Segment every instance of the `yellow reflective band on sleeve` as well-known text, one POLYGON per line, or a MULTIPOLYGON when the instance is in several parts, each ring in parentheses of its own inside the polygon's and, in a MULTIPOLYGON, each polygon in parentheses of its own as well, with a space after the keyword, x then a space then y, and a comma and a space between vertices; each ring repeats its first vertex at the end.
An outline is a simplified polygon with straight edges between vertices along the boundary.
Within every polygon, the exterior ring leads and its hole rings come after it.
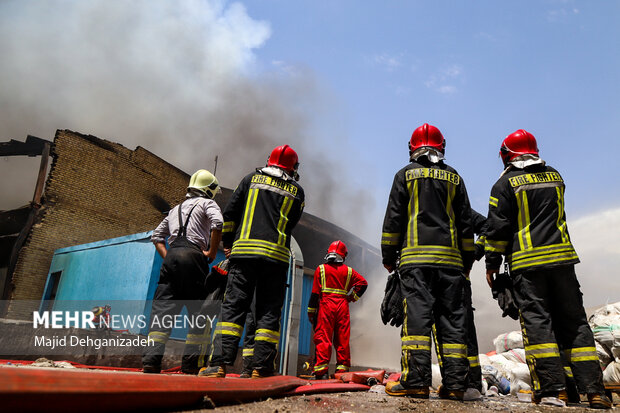
POLYGON ((230 221, 226 221, 228 222, 224 222, 222 232, 225 233, 230 233, 235 232, 236 228, 236 222, 230 221))
POLYGON ((232 335, 237 337, 241 337, 243 329, 243 326, 232 323, 226 322, 218 322, 214 331, 215 335, 219 334, 224 335, 232 335))
POLYGON ((244 348, 242 352, 242 356, 245 357, 252 357, 254 354, 254 348, 244 348))
POLYGON ((559 349, 556 343, 543 343, 545 344, 531 345, 525 345, 526 358, 533 359, 545 358, 556 357, 560 357, 559 349))
POLYGON ((430 351, 431 341, 431 337, 427 336, 403 336, 401 339, 401 350, 415 350, 430 351))
POLYGON ((569 360, 574 363, 574 362, 587 361, 599 361, 599 359, 595 347, 582 347, 580 348, 576 348, 564 350, 564 352, 569 360))
POLYGON ((467 353, 466 355, 467 348, 465 344, 449 343, 445 343, 441 345, 442 349, 443 356, 447 358, 467 358, 467 353))
POLYGON ((485 243, 486 239, 486 236, 482 235, 483 236, 479 236, 476 241, 475 244, 476 245, 482 246, 484 248, 485 243))
POLYGON ((463 251, 466 251, 471 252, 475 251, 473 236, 472 238, 462 239, 461 242, 461 247, 463 251))
POLYGON ((255 341, 265 341, 276 344, 279 342, 280 334, 278 331, 276 331, 265 329, 256 329, 255 341))
POLYGON ((489 202, 490 206, 497 207, 498 205, 498 198, 496 198, 491 196, 489 202))
POLYGON ((308 307, 307 312, 309 313, 313 313, 317 312, 317 308, 314 308, 308 307))
POLYGON ((354 302, 358 301, 361 298, 355 293, 353 293, 352 300, 354 302))
POLYGON ((384 245, 397 246, 399 242, 400 234, 401 233, 382 233, 381 244, 384 245))
POLYGON ((500 253, 505 253, 508 246, 508 241, 501 241, 493 240, 486 238, 485 237, 485 242, 484 247, 485 251, 495 252, 500 253))
POLYGON ((149 332, 148 337, 154 341, 154 342, 161 343, 165 344, 168 340, 169 336, 169 333, 162 332, 156 331, 153 331, 149 332))
POLYGON ((285 197, 283 201, 282 207, 280 209, 280 218, 277 226, 277 230, 279 234, 278 239, 278 245, 285 245, 287 237, 285 232, 286 226, 288 222, 288 215, 290 211, 293 204, 293 198, 285 197))
POLYGON ((253 188, 249 190, 245 207, 242 225, 240 236, 240 239, 249 239, 250 235, 256 203, 259 192, 259 189, 253 188))
POLYGON ((473 367, 477 367, 480 366, 479 356, 469 356, 467 358, 469 362, 469 366, 473 368, 473 367))

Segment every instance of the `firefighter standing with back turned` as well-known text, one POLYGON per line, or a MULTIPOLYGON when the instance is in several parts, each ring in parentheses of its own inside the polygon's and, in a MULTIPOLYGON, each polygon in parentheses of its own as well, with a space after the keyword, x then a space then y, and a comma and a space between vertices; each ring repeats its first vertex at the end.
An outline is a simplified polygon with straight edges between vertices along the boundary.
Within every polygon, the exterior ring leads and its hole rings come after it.
MULTIPOLYGON (((223 221, 221 210, 213 199, 220 189, 217 179, 209 171, 199 170, 192 175, 189 183, 185 200, 169 212, 167 216, 153 232, 151 239, 158 253, 164 258, 157 287, 154 296, 151 314, 151 326, 148 337, 154 341, 155 345, 146 347, 142 360, 144 373, 159 373, 164 352, 172 327, 160 324, 163 318, 180 314, 183 306, 187 307, 189 316, 198 316, 207 294, 205 282, 209 271, 209 263, 215 259, 221 238, 223 221), (166 237, 170 248, 166 251, 166 237)), ((181 372, 189 374, 197 374, 199 367, 198 362, 202 348, 208 344, 209 337, 204 333, 205 329, 200 327, 200 322, 188 330, 182 359, 181 372)))
POLYGON ((611 409, 611 401, 605 396, 601 370, 593 336, 584 311, 581 290, 573 267, 579 260, 569 237, 564 208, 565 184, 560 174, 540 158, 536 140, 532 134, 521 129, 507 136, 502 143, 500 153, 505 169, 491 190, 485 246, 487 281, 491 287, 502 262, 502 254, 506 258, 514 285, 515 302, 520 311, 521 326, 527 361, 531 376, 535 402, 546 402, 557 405, 566 399, 564 370, 560 352, 565 354, 580 393, 586 393, 591 408, 611 409))
POLYGON ((464 182, 455 170, 443 162, 445 141, 440 131, 434 126, 425 124, 414 130, 409 143, 410 163, 396 173, 390 194, 384 221, 381 245, 384 266, 390 273, 394 270, 398 259, 405 317, 401 334, 401 362, 402 372, 400 380, 386 384, 386 393, 395 396, 407 396, 428 399, 431 382, 431 327, 435 319, 440 336, 444 373, 443 381, 446 391, 441 397, 462 400, 465 389, 468 364, 465 334, 465 310, 463 302, 465 275, 469 273, 473 262, 474 247, 470 205, 464 182))
POLYGON ((304 205, 304 191, 297 181, 298 155, 288 144, 273 149, 266 166, 244 177, 232 195, 224 213, 223 244, 226 252, 230 253, 230 267, 225 295, 214 334, 212 351, 208 368, 204 368, 198 375, 208 377, 226 377, 226 366, 234 364, 246 316, 253 298, 256 293, 255 318, 256 325, 252 379, 273 376, 279 339, 280 317, 286 289, 286 281, 290 255, 291 232, 300 219, 304 205))
POLYGON ((308 316, 311 324, 315 325, 314 339, 316 359, 313 374, 316 379, 329 379, 328 368, 332 350, 332 336, 336 354, 337 362, 336 373, 341 373, 349 371, 351 364, 349 338, 350 340, 350 316, 348 303, 357 301, 367 289, 367 281, 354 269, 344 264, 348 252, 345 243, 339 240, 333 242, 329 247, 325 257, 326 263, 319 265, 315 271, 312 291, 308 305, 308 316))

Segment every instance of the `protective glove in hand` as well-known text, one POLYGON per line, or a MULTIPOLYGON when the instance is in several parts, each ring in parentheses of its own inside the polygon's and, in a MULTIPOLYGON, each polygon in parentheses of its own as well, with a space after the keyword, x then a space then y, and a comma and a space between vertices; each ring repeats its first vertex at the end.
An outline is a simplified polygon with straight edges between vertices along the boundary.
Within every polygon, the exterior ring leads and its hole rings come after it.
POLYGON ((404 319, 403 306, 402 302, 403 300, 399 276, 398 272, 393 272, 388 277, 385 290, 385 295, 380 309, 382 322, 387 325, 389 321, 391 326, 400 327, 403 323, 404 319))
POLYGON ((519 310, 514 300, 514 294, 512 280, 507 273, 498 273, 495 280, 493 282, 492 292, 493 298, 497 300, 499 306, 502 310, 502 317, 508 316, 515 320, 519 320, 519 310))

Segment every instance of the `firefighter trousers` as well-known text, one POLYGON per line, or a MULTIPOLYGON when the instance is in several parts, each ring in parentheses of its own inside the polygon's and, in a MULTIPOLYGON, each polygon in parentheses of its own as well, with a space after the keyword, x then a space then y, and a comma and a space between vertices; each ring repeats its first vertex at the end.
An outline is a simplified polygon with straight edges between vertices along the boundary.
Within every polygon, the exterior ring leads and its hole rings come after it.
POLYGON ((237 258, 230 261, 229 277, 223 302, 214 333, 210 362, 210 366, 233 365, 243 330, 245 319, 253 298, 256 293, 255 301, 256 309, 255 315, 256 327, 253 361, 255 370, 259 370, 263 374, 271 374, 275 369, 275 363, 280 334, 280 320, 281 310, 285 295, 288 266, 285 264, 272 262, 258 258, 237 258))
POLYGON ((584 393, 604 393, 602 375, 593 335, 588 323, 583 305, 582 296, 573 265, 545 269, 513 274, 515 300, 520 312, 520 318, 527 363, 529 368, 532 381, 532 389, 536 395, 542 397, 566 389, 565 372, 562 356, 570 368, 579 392, 584 393))
MULTIPOLYGON (((465 308, 465 317, 467 356, 469 368, 467 375, 467 388, 472 388, 476 389, 482 393, 482 373, 479 358, 479 350, 477 340, 477 336, 474 319, 474 310, 472 300, 472 292, 470 279, 466 279, 464 286, 463 300, 465 308)), ((433 334, 435 338, 435 348, 442 377, 444 376, 443 362, 443 358, 441 350, 441 338, 436 328, 436 323, 433 326, 433 334)))
POLYGON ((205 312, 205 282, 209 269, 207 258, 202 253, 199 248, 194 246, 177 244, 170 247, 160 270, 160 277, 153 300, 151 312, 150 328, 148 337, 153 344, 145 347, 142 360, 143 364, 160 368, 166 345, 174 324, 174 317, 180 316, 184 306, 187 310, 187 320, 191 320, 186 338, 181 367, 182 371, 186 373, 195 374, 204 363, 205 354, 210 340, 210 322, 205 312))
POLYGON ((243 345, 242 358, 243 356, 242 372, 251 374, 254 368, 253 357, 254 359, 254 352, 256 329, 256 324, 254 315, 256 311, 255 306, 255 301, 253 301, 251 307, 246 316, 245 323, 245 333, 243 341, 243 345))
POLYGON ((431 334, 433 323, 435 323, 438 336, 441 340, 440 345, 443 368, 443 384, 449 390, 462 391, 466 390, 466 379, 468 368, 467 349, 465 335, 465 325, 466 319, 463 299, 465 278, 459 270, 423 267, 406 267, 400 270, 405 318, 401 333, 401 364, 402 372, 400 382, 405 388, 418 387, 426 387, 432 385, 431 358, 431 334))
POLYGON ((313 374, 319 376, 327 373, 332 350, 332 343, 336 353, 337 365, 336 372, 348 371, 351 365, 350 348, 349 342, 350 338, 350 316, 348 302, 344 296, 338 296, 336 297, 324 297, 319 304, 314 336, 315 352, 315 364, 313 374))

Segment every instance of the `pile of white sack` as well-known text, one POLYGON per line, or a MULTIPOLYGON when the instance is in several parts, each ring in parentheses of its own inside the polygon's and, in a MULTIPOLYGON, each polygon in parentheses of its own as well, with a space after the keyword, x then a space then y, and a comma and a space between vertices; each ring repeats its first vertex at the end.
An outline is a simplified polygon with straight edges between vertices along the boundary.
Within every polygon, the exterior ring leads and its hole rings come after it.
POLYGON ((597 353, 599 357, 601 367, 604 371, 603 376, 605 384, 620 384, 620 302, 607 305, 597 310, 589 319, 589 323, 594 335, 597 353))

